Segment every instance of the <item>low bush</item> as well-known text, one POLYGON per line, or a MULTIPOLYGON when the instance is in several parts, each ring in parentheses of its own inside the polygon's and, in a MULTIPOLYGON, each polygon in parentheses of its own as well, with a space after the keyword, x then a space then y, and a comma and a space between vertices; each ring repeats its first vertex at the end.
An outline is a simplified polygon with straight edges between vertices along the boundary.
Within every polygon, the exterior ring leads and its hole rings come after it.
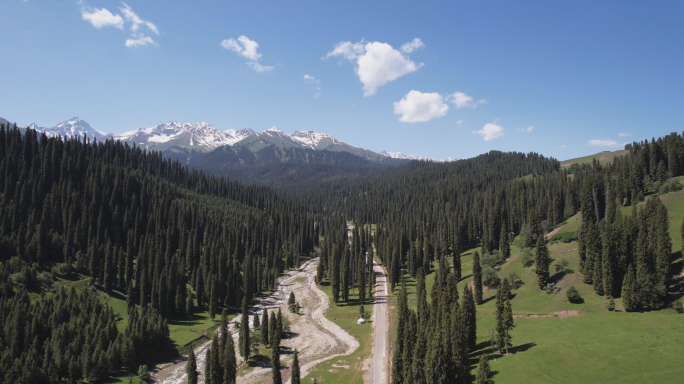
POLYGON ((495 250, 490 254, 486 254, 481 257, 481 264, 483 268, 487 266, 493 268, 498 265, 504 261, 501 254, 499 250, 495 250))
POLYGON ((528 267, 532 266, 535 262, 535 257, 531 249, 529 248, 523 248, 521 256, 521 260, 524 266, 528 267))
POLYGON ((569 243, 578 239, 578 232, 574 231, 570 232, 567 232, 559 233, 553 236, 550 241, 553 242, 558 242, 569 243))
POLYGON ((580 303, 583 301, 579 292, 574 286, 570 286, 566 292, 567 299, 572 303, 580 303))
POLYGON ((518 275, 518 274, 513 271, 511 271, 507 277, 511 286, 512 289, 519 289, 524 283, 524 282, 518 275))
POLYGON ((500 284, 500 280, 495 269, 489 266, 484 266, 482 273, 482 281, 485 286, 491 289, 497 288, 500 284))

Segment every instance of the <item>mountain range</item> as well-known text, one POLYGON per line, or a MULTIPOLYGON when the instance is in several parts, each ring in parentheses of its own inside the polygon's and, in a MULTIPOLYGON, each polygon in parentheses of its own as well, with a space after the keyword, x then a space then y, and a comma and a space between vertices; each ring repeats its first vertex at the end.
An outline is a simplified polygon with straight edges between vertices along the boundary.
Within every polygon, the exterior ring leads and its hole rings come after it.
MULTIPOLYGON (((205 122, 195 124, 180 122, 167 122, 151 128, 142 128, 118 134, 108 134, 93 128, 85 121, 76 116, 60 123, 53 127, 40 127, 33 123, 24 127, 43 132, 49 137, 85 137, 98 140, 113 139, 164 152, 171 151, 179 158, 184 154, 189 154, 198 152, 206 153, 225 146, 246 148, 255 153, 267 147, 307 149, 317 151, 346 152, 374 162, 384 163, 392 159, 396 160, 451 161, 457 161, 451 158, 439 160, 394 152, 381 151, 377 152, 351 145, 326 134, 312 131, 296 131, 289 135, 276 126, 261 132, 256 132, 250 128, 238 130, 233 129, 222 131, 205 122)), ((9 123, 8 121, 0 117, 0 123, 9 123)))

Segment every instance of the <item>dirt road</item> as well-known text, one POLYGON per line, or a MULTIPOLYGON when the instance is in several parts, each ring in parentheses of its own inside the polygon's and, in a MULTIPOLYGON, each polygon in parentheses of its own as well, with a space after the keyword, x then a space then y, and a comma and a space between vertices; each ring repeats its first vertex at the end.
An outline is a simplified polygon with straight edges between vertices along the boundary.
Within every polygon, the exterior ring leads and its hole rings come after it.
POLYGON ((386 274, 381 266, 374 261, 373 264, 373 270, 377 277, 374 310, 373 314, 375 331, 373 353, 373 358, 370 370, 370 384, 385 384, 389 383, 389 363, 388 359, 389 353, 389 341, 388 310, 387 306, 389 297, 387 278, 386 274))
MULTIPOLYGON (((296 347, 299 353, 301 376, 305 376, 319 363, 336 357, 350 354, 359 347, 358 341, 334 323, 323 316, 329 307, 329 300, 326 294, 317 287, 314 280, 318 258, 305 262, 300 269, 288 272, 279 282, 278 290, 262 300, 254 307, 249 310, 251 327, 253 315, 260 315, 265 308, 271 311, 280 308, 284 317, 289 320, 290 328, 281 343, 282 353, 281 357, 282 375, 284 381, 289 381, 292 352, 296 347), (290 313, 287 308, 287 302, 290 292, 294 292, 297 300, 302 308, 299 314, 290 313)), ((155 382, 162 384, 182 384, 186 380, 185 367, 186 358, 184 357, 159 367, 154 376, 155 382)), ((270 374, 271 368, 269 363, 259 364, 249 370, 241 370, 237 383, 267 383, 271 381, 270 374)), ((200 375, 203 371, 206 352, 209 345, 208 342, 195 349, 200 375)), ((228 325, 237 345, 237 334, 234 330, 234 321, 228 325)), ((245 361, 238 355, 238 364, 243 365, 245 361)), ((200 383, 204 378, 200 376, 200 383)))

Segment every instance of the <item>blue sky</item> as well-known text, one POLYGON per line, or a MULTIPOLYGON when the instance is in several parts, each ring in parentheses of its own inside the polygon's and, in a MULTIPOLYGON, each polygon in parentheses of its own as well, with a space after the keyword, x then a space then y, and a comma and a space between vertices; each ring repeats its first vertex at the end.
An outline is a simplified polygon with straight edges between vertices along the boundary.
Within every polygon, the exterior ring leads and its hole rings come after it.
POLYGON ((467 158, 490 150, 533 151, 563 159, 621 147, 624 142, 684 131, 684 2, 581 1, 373 2, 250 2, 207 1, 97 0, 3 0, 0 4, 0 116, 23 125, 33 122, 48 128, 77 114, 101 132, 118 132, 157 125, 167 121, 208 122, 220 130, 248 127, 261 131, 277 125, 285 131, 310 130, 328 133, 348 143, 378 151, 382 149, 437 158, 467 158))

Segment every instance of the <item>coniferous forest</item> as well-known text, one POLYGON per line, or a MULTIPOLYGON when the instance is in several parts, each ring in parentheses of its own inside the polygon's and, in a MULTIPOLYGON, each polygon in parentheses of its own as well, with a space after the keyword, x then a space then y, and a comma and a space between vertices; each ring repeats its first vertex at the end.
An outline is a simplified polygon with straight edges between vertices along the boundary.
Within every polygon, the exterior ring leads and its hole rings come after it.
MULTIPOLYGON (((361 302, 370 301, 375 278, 367 255, 375 252, 387 270, 392 290, 399 288, 396 342, 392 345, 392 383, 472 383, 470 356, 477 344, 477 306, 483 302, 483 287, 496 288, 496 328, 492 348, 505 355, 515 343, 511 283, 491 271, 511 257, 511 245, 516 237, 523 247, 535 250, 537 287, 543 291, 549 283, 549 258, 545 234, 565 220, 581 213, 578 246, 582 279, 606 300, 621 297, 626 311, 646 311, 664 307, 673 288, 672 243, 668 230, 668 212, 662 202, 648 194, 680 190, 681 186, 670 178, 684 174, 684 139, 678 134, 626 145, 627 153, 610 163, 561 166, 557 160, 534 153, 493 152, 452 163, 413 162, 392 167, 364 168, 363 172, 331 172, 337 176, 316 180, 307 176, 268 188, 250 172, 241 173, 241 183, 216 176, 209 163, 203 171, 189 168, 156 152, 109 140, 101 143, 84 138, 49 138, 34 131, 1 126, 0 139, 0 383, 96 382, 117 371, 135 372, 162 351, 173 351, 167 322, 188 317, 199 307, 208 309, 211 317, 226 311, 246 313, 247 302, 276 286, 278 275, 301 264, 301 256, 320 255, 316 281, 330 283, 333 303, 349 301, 350 294, 357 294, 361 302), (118 329, 115 313, 102 301, 100 293, 125 296, 130 318, 124 330, 118 329), (461 254, 475 247, 472 284, 462 283, 461 254), (50 289, 54 280, 82 277, 89 279, 86 287, 50 289), (409 308, 403 275, 416 280, 416 310, 409 308), (436 274, 428 302, 425 275, 436 274)), ((221 331, 222 342, 212 346, 216 381, 233 374, 235 359, 221 331)), ((483 357, 478 378, 490 383, 488 361, 483 357)))

